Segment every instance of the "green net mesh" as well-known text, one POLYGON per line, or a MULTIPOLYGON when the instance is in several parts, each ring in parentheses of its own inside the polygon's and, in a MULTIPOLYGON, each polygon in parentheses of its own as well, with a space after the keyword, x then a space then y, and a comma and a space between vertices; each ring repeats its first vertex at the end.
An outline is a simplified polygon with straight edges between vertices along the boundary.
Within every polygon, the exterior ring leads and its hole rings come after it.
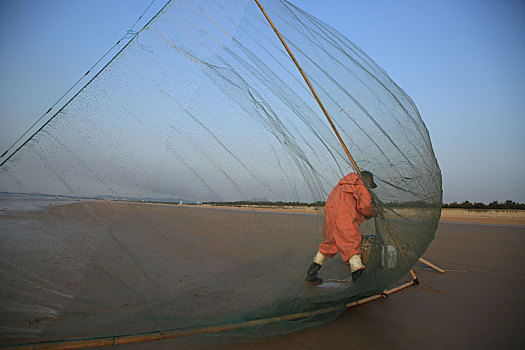
POLYGON ((322 205, 339 179, 355 170, 292 60, 253 0, 232 1, 172 1, 90 82, 32 137, 22 140, 1 159, 0 176, 0 277, 0 339, 3 344, 12 344, 223 326, 302 313, 302 317, 278 319, 216 334, 233 339, 273 336, 328 322, 344 310, 345 303, 380 292, 401 280, 427 248, 437 228, 442 198, 441 175, 425 125, 411 99, 359 48, 328 25, 283 0, 264 0, 263 6, 302 67, 360 169, 372 171, 377 187, 372 192, 378 216, 361 224, 363 260, 367 271, 357 282, 343 281, 351 272, 339 257, 326 260, 319 274, 326 282, 315 287, 304 284, 305 274, 323 238, 324 217, 322 205))

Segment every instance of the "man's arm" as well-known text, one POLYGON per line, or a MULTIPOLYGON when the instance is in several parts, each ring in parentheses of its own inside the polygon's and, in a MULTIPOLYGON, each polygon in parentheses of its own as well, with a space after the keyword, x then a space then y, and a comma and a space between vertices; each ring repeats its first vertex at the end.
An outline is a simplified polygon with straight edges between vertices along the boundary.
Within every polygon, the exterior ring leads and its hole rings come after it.
POLYGON ((357 206, 357 210, 368 219, 376 216, 376 215, 372 201, 372 195, 363 183, 359 180, 353 187, 354 191, 354 196, 356 200, 357 206))

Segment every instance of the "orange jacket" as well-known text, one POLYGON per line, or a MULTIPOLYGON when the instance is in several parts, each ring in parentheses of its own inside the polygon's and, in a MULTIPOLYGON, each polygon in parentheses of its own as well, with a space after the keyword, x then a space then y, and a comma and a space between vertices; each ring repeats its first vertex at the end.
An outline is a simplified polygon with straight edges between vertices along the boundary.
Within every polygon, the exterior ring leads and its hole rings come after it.
POLYGON ((344 262, 348 261, 350 257, 361 252, 360 246, 361 240, 361 235, 359 228, 363 221, 374 216, 374 209, 372 203, 372 196, 362 181, 356 173, 350 173, 342 178, 330 194, 325 205, 325 226, 323 231, 323 235, 325 240, 319 247, 320 252, 327 257, 331 257, 339 252, 344 262))
POLYGON ((362 223, 365 217, 369 218, 374 216, 374 209, 372 205, 372 196, 362 181, 356 173, 349 173, 349 174, 340 179, 335 188, 333 189, 328 198, 325 207, 325 213, 327 208, 331 211, 331 210, 335 209, 338 215, 344 215, 346 213, 358 220, 360 220, 358 226, 362 223))

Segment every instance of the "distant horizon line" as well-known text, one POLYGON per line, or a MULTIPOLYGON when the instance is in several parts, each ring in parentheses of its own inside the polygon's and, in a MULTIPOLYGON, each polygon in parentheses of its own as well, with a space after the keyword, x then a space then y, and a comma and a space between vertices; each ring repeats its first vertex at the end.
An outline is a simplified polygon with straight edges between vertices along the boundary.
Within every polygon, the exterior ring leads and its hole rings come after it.
MULTIPOLYGON (((251 200, 219 201, 211 201, 189 200, 180 198, 168 197, 122 197, 106 195, 84 196, 62 195, 54 194, 15 192, 10 192, 0 191, 0 196, 23 196, 40 197, 60 199, 82 200, 107 200, 137 202, 174 204, 197 205, 268 205, 301 206, 325 206, 325 201, 302 202, 300 201, 272 201, 264 199, 255 198, 251 200)), ((511 200, 500 202, 496 200, 487 203, 481 202, 471 202, 466 200, 462 202, 453 201, 448 203, 441 202, 441 208, 479 209, 500 209, 525 210, 525 204, 511 200)), ((418 204, 423 207, 433 206, 434 203, 430 203, 422 201, 409 201, 403 202, 395 201, 384 204, 395 207, 400 206, 414 205, 418 204)))

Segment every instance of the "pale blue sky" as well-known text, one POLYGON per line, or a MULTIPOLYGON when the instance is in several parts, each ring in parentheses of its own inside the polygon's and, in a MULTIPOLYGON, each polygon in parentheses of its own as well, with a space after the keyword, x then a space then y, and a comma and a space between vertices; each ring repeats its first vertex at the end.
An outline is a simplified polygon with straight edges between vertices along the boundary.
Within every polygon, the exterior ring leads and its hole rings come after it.
MULTIPOLYGON (((331 25, 359 46, 373 59, 413 98, 428 128, 443 175, 444 202, 468 200, 485 202, 510 199, 525 202, 525 162, 522 153, 525 149, 525 64, 525 2, 504 0, 482 1, 445 1, 295 0, 294 4, 331 25)), ((103 54, 127 31, 151 0, 84 0, 0 0, 0 76, 0 150, 5 150, 82 75, 103 54)), ((156 0, 149 14, 160 8, 164 1, 156 0)))

